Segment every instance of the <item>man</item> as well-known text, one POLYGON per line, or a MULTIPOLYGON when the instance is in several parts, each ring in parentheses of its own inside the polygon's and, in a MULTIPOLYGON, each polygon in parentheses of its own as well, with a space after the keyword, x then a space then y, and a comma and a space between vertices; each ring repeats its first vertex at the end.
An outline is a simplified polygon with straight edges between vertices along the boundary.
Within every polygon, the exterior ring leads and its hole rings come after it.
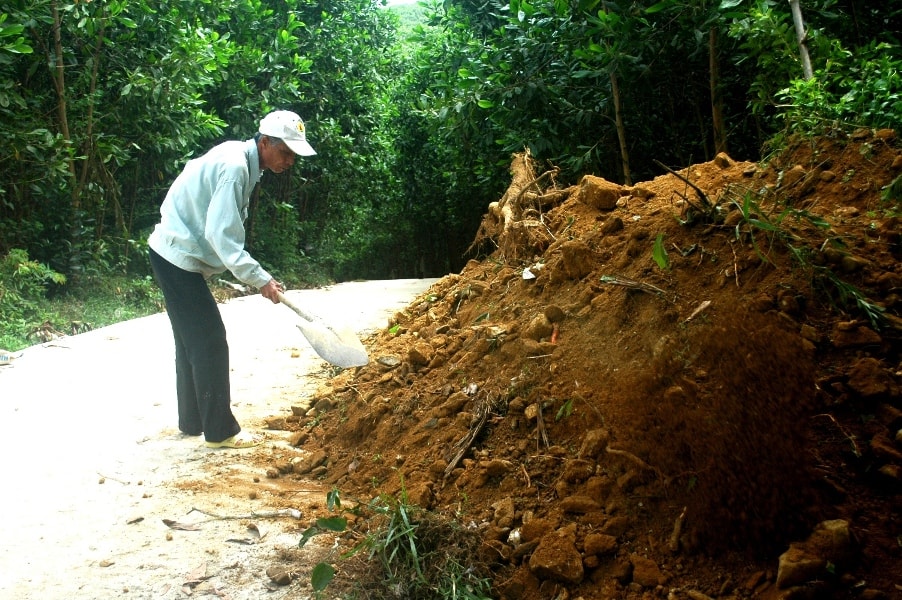
POLYGON ((161 207, 161 220, 148 239, 151 266, 163 293, 175 340, 176 376, 179 428, 185 435, 205 436, 206 446, 216 448, 250 448, 263 442, 263 436, 242 431, 230 409, 229 352, 225 329, 218 307, 205 279, 228 270, 241 282, 258 288, 264 297, 275 303, 284 288, 246 251, 244 222, 247 218, 250 196, 265 169, 279 174, 293 166, 295 155, 310 156, 316 153, 306 140, 304 123, 296 113, 276 110, 264 117, 254 138, 244 141, 227 141, 216 146, 201 157, 189 161, 170 188, 161 207))

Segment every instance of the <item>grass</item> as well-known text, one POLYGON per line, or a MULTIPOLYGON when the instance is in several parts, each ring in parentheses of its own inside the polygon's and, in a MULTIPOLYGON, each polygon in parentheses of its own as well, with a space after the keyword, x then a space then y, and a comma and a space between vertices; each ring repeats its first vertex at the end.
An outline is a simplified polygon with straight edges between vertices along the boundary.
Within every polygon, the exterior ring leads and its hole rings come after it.
POLYGON ((346 561, 354 560, 341 569, 349 580, 332 579, 338 571, 327 563, 320 563, 312 570, 311 585, 319 598, 328 585, 343 598, 356 598, 360 593, 369 600, 407 599, 414 600, 439 598, 453 600, 489 600, 491 587, 488 566, 477 561, 481 535, 465 528, 455 520, 411 504, 403 487, 398 497, 382 493, 366 504, 358 502, 351 508, 343 510, 338 491, 333 489, 327 496, 328 508, 357 516, 352 531, 345 517, 319 519, 301 535, 300 547, 317 535, 333 531, 357 542, 340 557, 346 561))
POLYGON ((64 285, 49 289, 45 297, 31 298, 24 309, 0 319, 0 348, 11 351, 17 351, 30 346, 46 342, 61 336, 72 335, 133 319, 155 314, 163 310, 162 294, 151 277, 139 278, 107 275, 103 277, 94 277, 71 280, 64 285))

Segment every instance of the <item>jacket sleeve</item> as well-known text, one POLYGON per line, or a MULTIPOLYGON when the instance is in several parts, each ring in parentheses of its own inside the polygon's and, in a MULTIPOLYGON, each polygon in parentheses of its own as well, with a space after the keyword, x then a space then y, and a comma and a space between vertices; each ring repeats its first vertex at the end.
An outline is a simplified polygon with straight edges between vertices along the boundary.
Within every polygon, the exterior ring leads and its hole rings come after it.
POLYGON ((259 288, 263 287, 272 277, 244 248, 246 235, 244 225, 247 208, 244 196, 245 181, 238 177, 226 173, 220 176, 212 195, 205 225, 204 235, 207 242, 228 270, 243 283, 259 288))

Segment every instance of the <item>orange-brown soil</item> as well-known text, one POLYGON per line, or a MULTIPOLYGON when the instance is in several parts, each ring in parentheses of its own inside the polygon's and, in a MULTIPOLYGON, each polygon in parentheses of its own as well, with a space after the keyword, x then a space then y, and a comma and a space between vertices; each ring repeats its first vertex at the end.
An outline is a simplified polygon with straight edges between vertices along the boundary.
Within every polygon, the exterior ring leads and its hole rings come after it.
POLYGON ((724 155, 626 188, 592 177, 569 189, 554 189, 554 174, 526 155, 513 157, 511 188, 486 214, 467 267, 438 281, 368 341, 371 364, 339 374, 317 393, 312 411, 301 410, 283 426, 297 430, 297 447, 318 458, 268 484, 289 488, 313 476, 353 498, 406 492, 410 503, 453 518, 480 533, 480 548, 473 559, 489 567, 497 598, 902 598, 902 406, 900 353, 902 258, 899 191, 884 189, 902 175, 902 153, 893 131, 863 131, 854 135, 799 141, 766 165, 734 161, 724 155), (786 581, 783 554, 792 547, 817 563, 803 581, 786 581), (850 536, 832 550, 817 546, 818 525, 827 522, 850 536))

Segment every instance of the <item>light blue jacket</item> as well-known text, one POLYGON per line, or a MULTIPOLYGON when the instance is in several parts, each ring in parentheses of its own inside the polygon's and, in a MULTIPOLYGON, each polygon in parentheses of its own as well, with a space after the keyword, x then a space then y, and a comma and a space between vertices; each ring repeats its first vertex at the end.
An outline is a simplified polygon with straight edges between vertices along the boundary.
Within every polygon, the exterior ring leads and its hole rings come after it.
POLYGON ((219 144, 200 157, 190 160, 170 188, 161 206, 161 220, 148 239, 149 246, 161 256, 174 265, 187 271, 200 273, 206 278, 228 270, 241 282, 261 289, 272 277, 245 249, 245 235, 244 222, 247 218, 250 195, 261 177, 258 149, 255 141, 251 139, 246 141, 229 141, 219 144))

